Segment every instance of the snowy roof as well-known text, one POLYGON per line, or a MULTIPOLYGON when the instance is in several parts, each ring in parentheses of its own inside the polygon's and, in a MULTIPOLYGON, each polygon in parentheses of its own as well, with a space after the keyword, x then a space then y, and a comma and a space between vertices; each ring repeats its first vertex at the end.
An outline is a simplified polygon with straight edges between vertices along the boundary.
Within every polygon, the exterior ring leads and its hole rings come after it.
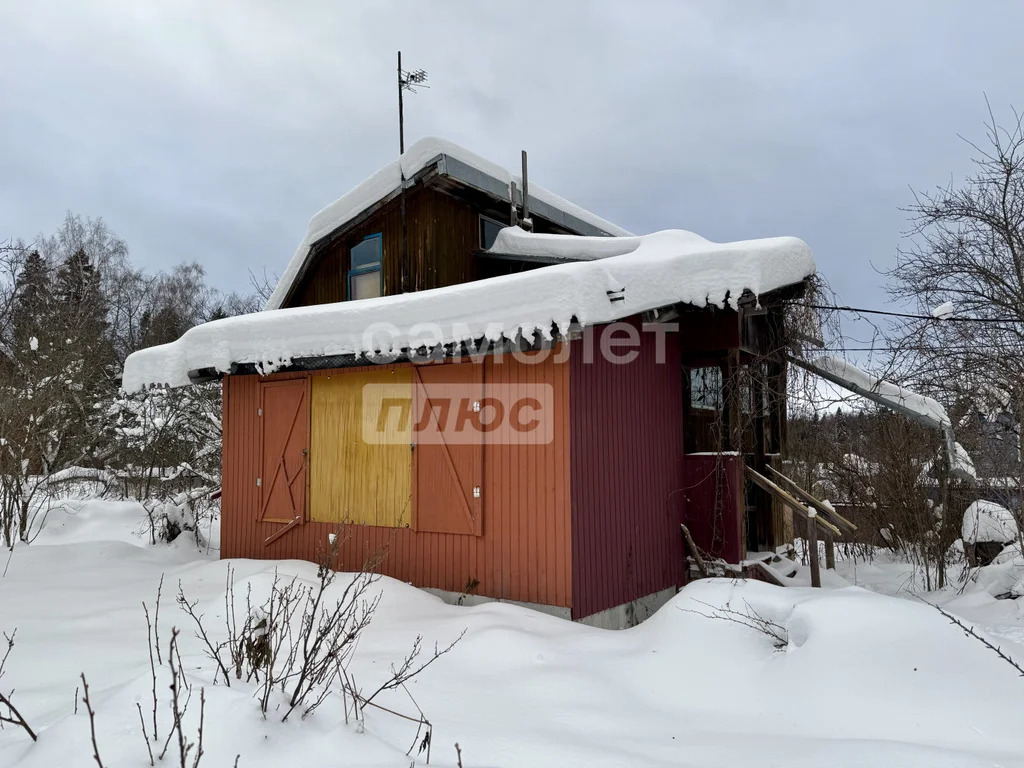
POLYGON ((500 231, 494 249, 544 249, 557 253, 572 253, 582 260, 436 289, 379 298, 267 311, 213 321, 191 329, 175 342, 135 352, 125 363, 122 387, 131 393, 152 384, 186 385, 191 371, 210 369, 226 372, 235 364, 254 364, 265 374, 290 364, 293 359, 400 352, 426 347, 540 335, 551 340, 554 331, 565 335, 573 320, 585 326, 609 322, 673 304, 732 306, 745 291, 757 295, 801 282, 816 271, 809 247, 800 239, 785 237, 716 244, 690 232, 670 230, 639 237, 597 238, 529 234, 515 227, 500 231), (593 248, 609 249, 600 255, 593 248))
POLYGON ((934 399, 917 393, 891 382, 878 378, 846 361, 831 357, 823 357, 812 360, 793 360, 802 366, 842 387, 884 406, 939 429, 944 429, 950 427, 950 419, 944 407, 934 399))
MULTIPOLYGON (((490 194, 500 200, 510 200, 511 182, 516 184, 516 202, 521 203, 522 178, 503 168, 449 141, 428 137, 415 142, 407 151, 312 217, 306 233, 284 271, 264 309, 279 309, 301 274, 313 244, 374 206, 398 193, 405 179, 406 183, 423 171, 435 168, 439 174, 455 178, 464 184, 490 194)), ((581 234, 625 236, 629 232, 531 182, 529 188, 530 208, 538 215, 581 234)))

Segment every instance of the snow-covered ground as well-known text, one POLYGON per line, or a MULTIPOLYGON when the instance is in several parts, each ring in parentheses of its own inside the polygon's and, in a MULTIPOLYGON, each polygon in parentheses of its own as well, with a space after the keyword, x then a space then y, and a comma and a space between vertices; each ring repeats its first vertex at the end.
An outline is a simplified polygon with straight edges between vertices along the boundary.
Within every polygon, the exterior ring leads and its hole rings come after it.
MULTIPOLYGON (((929 766, 1024 766, 1024 730, 1020 726, 1024 681, 1011 667, 923 602, 878 593, 897 590, 899 563, 857 563, 858 587, 816 590, 712 579, 691 585, 639 628, 618 632, 589 628, 506 604, 454 607, 398 581, 383 579, 383 599, 351 666, 360 684, 373 687, 422 633, 425 645, 446 644, 466 630, 464 639, 409 686, 434 728, 431 764, 454 766, 458 741, 464 766, 929 766), (789 642, 779 651, 765 633, 705 615, 726 604, 741 612, 750 610, 783 626, 789 642)), ((41 735, 37 744, 9 725, 0 734, 0 766, 93 766, 88 715, 75 701, 81 671, 88 677, 101 756, 106 767, 149 765, 136 703, 148 714, 152 698, 143 601, 153 602, 160 577, 166 578, 160 626, 182 628, 183 664, 194 686, 206 686, 205 766, 267 766, 297 765, 410 766, 415 724, 369 709, 364 728, 344 721, 340 701, 330 701, 305 720, 262 719, 250 687, 213 685, 213 670, 172 597, 179 583, 218 628, 228 564, 236 568, 236 589, 266 589, 275 571, 314 581, 315 566, 300 562, 220 561, 188 544, 149 546, 139 534, 142 508, 128 503, 87 502, 52 512, 46 529, 33 544, 15 549, 0 584, 0 628, 19 633, 1 685, 41 735)), ((979 591, 941 596, 947 608, 974 622, 1023 660, 1019 601, 997 600, 979 591)), ((408 698, 396 694, 389 705, 408 710, 408 698)), ((843 562, 838 575, 850 582, 852 565, 843 562)), ((178 765, 173 748, 163 763, 178 765)))

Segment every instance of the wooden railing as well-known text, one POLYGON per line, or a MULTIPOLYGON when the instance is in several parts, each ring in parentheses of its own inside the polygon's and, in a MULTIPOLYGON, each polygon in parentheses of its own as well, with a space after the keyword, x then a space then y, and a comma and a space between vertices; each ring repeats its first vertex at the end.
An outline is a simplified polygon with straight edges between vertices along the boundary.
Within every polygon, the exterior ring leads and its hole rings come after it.
POLYGON ((821 587, 820 566, 818 555, 818 527, 823 528, 825 544, 826 569, 835 569, 834 536, 843 536, 843 530, 854 531, 858 528, 851 522, 836 512, 832 507, 817 499, 792 480, 771 466, 767 466, 767 470, 772 479, 748 466, 745 469, 747 478, 777 501, 791 509, 806 520, 809 561, 811 573, 811 587, 821 587))

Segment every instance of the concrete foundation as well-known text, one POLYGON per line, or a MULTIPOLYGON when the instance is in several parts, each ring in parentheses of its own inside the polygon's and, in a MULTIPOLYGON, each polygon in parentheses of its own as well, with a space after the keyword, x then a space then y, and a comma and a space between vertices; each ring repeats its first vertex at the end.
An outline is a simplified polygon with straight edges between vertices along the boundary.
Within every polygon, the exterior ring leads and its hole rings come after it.
POLYGON ((634 600, 577 620, 579 623, 605 629, 623 629, 635 626, 651 616, 655 612, 669 601, 678 592, 674 586, 666 589, 634 600))
MULTIPOLYGON (((623 629, 635 626, 650 616, 673 597, 677 591, 674 586, 666 589, 577 620, 579 623, 603 629, 623 629)), ((500 599, 477 595, 458 593, 428 587, 425 591, 437 596, 445 602, 454 605, 474 606, 490 602, 503 602, 516 605, 567 620, 571 619, 571 613, 569 608, 536 603, 500 599)))

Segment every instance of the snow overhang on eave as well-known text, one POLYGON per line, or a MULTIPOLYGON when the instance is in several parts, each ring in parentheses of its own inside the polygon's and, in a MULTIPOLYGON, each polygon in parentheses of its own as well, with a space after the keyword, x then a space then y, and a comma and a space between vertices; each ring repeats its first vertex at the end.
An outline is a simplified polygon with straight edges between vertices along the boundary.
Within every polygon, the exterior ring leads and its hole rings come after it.
MULTIPOLYGON (((520 335, 513 339, 503 338, 495 342, 483 337, 467 342, 448 343, 434 347, 404 348, 389 354, 369 355, 360 353, 319 355, 293 358, 273 371, 282 373, 410 363, 419 364, 436 363, 458 359, 480 359, 487 355, 527 353, 552 348, 561 342, 581 338, 583 329, 574 321, 567 332, 563 333, 556 328, 552 328, 548 336, 538 331, 529 337, 520 335)), ((260 363, 238 361, 232 363, 227 370, 221 371, 214 367, 188 370, 188 377, 191 384, 201 384, 220 380, 226 375, 266 375, 260 363)))
POLYGON ((124 388, 131 393, 152 385, 178 386, 249 363, 265 374, 293 365, 295 360, 367 355, 401 355, 407 350, 430 348, 453 349, 485 339, 493 344, 525 340, 533 344, 565 337, 574 325, 601 325, 673 305, 735 307, 748 290, 754 298, 802 281, 814 272, 814 260, 806 244, 793 237, 714 244, 690 233, 668 232, 645 236, 633 252, 593 260, 559 264, 446 287, 372 299, 261 312, 213 321, 188 330, 178 341, 133 353, 125 363, 124 388))

